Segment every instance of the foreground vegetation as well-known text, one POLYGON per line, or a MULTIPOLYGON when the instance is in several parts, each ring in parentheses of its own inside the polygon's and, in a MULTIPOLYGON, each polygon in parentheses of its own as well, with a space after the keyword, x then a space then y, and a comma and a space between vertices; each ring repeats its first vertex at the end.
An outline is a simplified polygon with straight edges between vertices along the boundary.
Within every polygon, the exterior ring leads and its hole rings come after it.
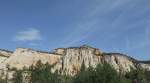
MULTIPOLYGON (((30 74, 32 78, 25 78, 30 80, 27 80, 31 82, 28 83, 150 83, 150 73, 149 71, 141 70, 132 70, 131 72, 124 74, 126 75, 120 74, 118 74, 111 66, 107 64, 102 65, 98 64, 96 68, 88 67, 90 68, 85 68, 85 67, 83 64, 79 73, 73 77, 65 75, 60 75, 58 74, 62 72, 57 71, 53 73, 50 71, 52 67, 51 65, 47 64, 44 65, 39 61, 35 67, 32 66, 31 68, 27 70, 25 69, 21 71, 16 71, 16 74, 14 74, 14 79, 10 80, 14 83, 27 83, 22 81, 27 81, 25 80, 23 78, 22 73, 25 71, 30 71, 30 74)), ((1 80, 0 83, 7 83, 7 81, 5 80, 1 80)))

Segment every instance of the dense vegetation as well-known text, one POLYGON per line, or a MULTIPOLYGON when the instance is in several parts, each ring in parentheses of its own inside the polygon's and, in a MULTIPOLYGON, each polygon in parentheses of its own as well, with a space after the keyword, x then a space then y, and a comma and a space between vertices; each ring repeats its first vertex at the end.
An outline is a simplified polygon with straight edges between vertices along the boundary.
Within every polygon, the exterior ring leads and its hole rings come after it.
MULTIPOLYGON (((59 75, 60 71, 57 71, 53 73, 50 71, 53 66, 52 66, 48 64, 43 65, 40 61, 39 61, 35 67, 32 66, 30 69, 25 69, 21 71, 16 71, 16 74, 14 74, 14 79, 12 79, 12 82, 15 83, 22 83, 22 81, 31 81, 28 83, 150 83, 150 73, 149 71, 141 70, 132 70, 131 72, 127 73, 124 75, 117 73, 111 66, 107 64, 102 65, 98 64, 96 68, 88 67, 90 68, 85 68, 85 67, 83 64, 79 73, 73 77, 64 75, 59 75), (31 78, 25 78, 29 80, 27 80, 21 79, 23 78, 22 73, 25 71, 30 71, 30 74, 31 78)), ((7 81, 3 80, 1 80, 0 83, 7 83, 7 81)))

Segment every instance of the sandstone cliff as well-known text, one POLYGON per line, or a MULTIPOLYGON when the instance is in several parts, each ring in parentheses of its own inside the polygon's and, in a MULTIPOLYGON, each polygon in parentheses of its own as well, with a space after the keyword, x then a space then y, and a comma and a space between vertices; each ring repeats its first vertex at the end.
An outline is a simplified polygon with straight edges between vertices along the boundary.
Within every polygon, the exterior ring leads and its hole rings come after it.
POLYGON ((39 62, 39 60, 44 64, 48 62, 50 64, 54 64, 59 62, 61 58, 61 55, 56 54, 52 54, 51 52, 51 54, 47 52, 43 52, 39 51, 41 52, 32 49, 22 48, 17 48, 13 54, 12 55, 12 56, 7 59, 4 63, 4 64, 8 64, 10 68, 14 68, 21 69, 24 67, 28 68, 29 67, 32 65, 35 65, 38 60, 39 62))
POLYGON ((39 62, 39 60, 44 64, 48 62, 50 64, 55 64, 53 71, 58 70, 60 70, 62 74, 66 74, 73 75, 77 73, 80 69, 81 65, 84 64, 86 68, 87 67, 91 66, 94 67, 98 64, 102 64, 107 63, 111 65, 119 72, 123 73, 128 72, 132 69, 138 69, 140 68, 150 70, 150 63, 145 61, 139 61, 132 58, 123 54, 117 53, 104 53, 100 50, 96 48, 91 47, 86 45, 82 45, 84 46, 78 47, 60 48, 56 49, 52 52, 48 52, 38 51, 32 49, 24 48, 17 48, 14 52, 0 51, 1 56, 0 57, 0 71, 5 73, 6 74, 13 74, 8 72, 8 66, 6 65, 9 65, 9 68, 14 68, 21 69, 24 67, 28 68, 29 67, 32 65, 35 65, 38 60, 39 62))
POLYGON ((2 63, 11 56, 13 52, 11 51, 6 50, 2 49, 0 49, 0 65, 2 63))

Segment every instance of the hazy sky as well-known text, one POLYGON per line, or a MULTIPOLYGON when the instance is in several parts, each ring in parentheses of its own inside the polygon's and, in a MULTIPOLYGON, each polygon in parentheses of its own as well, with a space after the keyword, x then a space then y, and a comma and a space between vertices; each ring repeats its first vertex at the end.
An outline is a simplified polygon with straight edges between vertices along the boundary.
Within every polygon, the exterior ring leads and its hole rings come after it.
POLYGON ((102 51, 109 52, 120 52, 129 55, 138 59, 150 60, 150 0, 0 0, 0 48, 6 49, 13 50, 18 47, 25 47, 39 49, 49 51, 55 48, 60 47, 78 46, 83 44, 87 44, 101 49, 102 51))

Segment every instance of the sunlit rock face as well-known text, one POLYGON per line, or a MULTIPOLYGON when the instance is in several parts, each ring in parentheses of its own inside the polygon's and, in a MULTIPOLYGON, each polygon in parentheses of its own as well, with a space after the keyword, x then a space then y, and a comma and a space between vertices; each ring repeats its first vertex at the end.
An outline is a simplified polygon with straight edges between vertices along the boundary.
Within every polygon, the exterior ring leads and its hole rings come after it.
POLYGON ((141 69, 150 70, 150 61, 139 61, 138 64, 138 68, 141 69))
POLYGON ((0 55, 8 57, 12 55, 13 52, 11 51, 6 50, 2 49, 0 49, 0 55))
POLYGON ((83 45, 85 46, 78 47, 62 48, 55 49, 54 52, 49 52, 51 53, 46 52, 38 51, 32 49, 22 48, 17 48, 14 53, 13 53, 11 57, 8 58, 5 62, 5 64, 9 64, 9 67, 12 68, 23 69, 24 67, 28 68, 32 65, 35 65, 39 60, 44 64, 48 62, 50 64, 55 64, 53 71, 57 70, 61 70, 63 74, 67 74, 72 75, 76 74, 80 69, 81 65, 83 64, 87 67, 91 66, 96 67, 97 64, 102 62, 101 59, 102 59, 102 55, 101 53, 98 49, 87 46, 83 45))
POLYGON ((121 73, 126 72, 127 72, 131 71, 131 67, 132 69, 136 69, 136 66, 134 62, 133 63, 134 59, 131 58, 126 56, 126 55, 121 54, 117 53, 108 53, 110 54, 105 54, 103 57, 104 61, 109 64, 113 66, 111 67, 115 67, 113 68, 118 72, 123 72, 121 73))
POLYGON ((82 64, 83 64, 88 68, 89 66, 96 67, 97 64, 102 64, 107 63, 111 65, 117 72, 119 72, 123 73, 128 72, 132 69, 140 69, 138 68, 150 70, 150 63, 141 62, 134 59, 130 57, 123 54, 117 53, 104 53, 100 50, 96 48, 91 47, 86 45, 85 45, 78 47, 60 48, 53 50, 53 52, 47 52, 39 51, 31 49, 25 48, 18 48, 13 52, 12 52, 1 50, 0 51, 1 57, 0 55, 0 76, 5 76, 6 74, 10 75, 12 74, 7 74, 10 72, 7 72, 9 64, 9 68, 23 69, 24 67, 28 68, 32 65, 34 65, 40 60, 43 64, 48 63, 55 66, 54 67, 52 70, 52 72, 53 72, 57 70, 61 71, 61 74, 75 75, 80 69, 82 64), (1 74, 3 71, 5 75, 3 75, 1 74))
POLYGON ((139 68, 146 69, 146 70, 150 70, 150 64, 148 64, 140 63, 139 66, 139 68))
POLYGON ((4 50, 5 49, 0 49, 0 76, 1 78, 5 78, 7 71, 7 67, 6 66, 8 65, 4 64, 5 62, 13 53, 12 51, 4 50))
POLYGON ((50 53, 39 51, 41 52, 30 49, 24 48, 17 48, 15 52, 13 53, 11 57, 8 58, 5 62, 5 64, 9 64, 9 67, 12 68, 22 69, 23 67, 27 67, 27 68, 31 66, 31 65, 35 65, 39 60, 44 64, 48 62, 50 64, 54 64, 58 62, 61 58, 61 56, 56 54, 48 54, 50 53))
POLYGON ((12 54, 12 52, 7 50, 0 49, 0 64, 5 62, 5 60, 9 58, 12 54))
POLYGON ((61 55, 65 55, 65 50, 67 49, 63 48, 58 48, 54 50, 53 53, 61 55))
POLYGON ((87 67, 92 66, 92 67, 96 67, 97 64, 102 62, 101 59, 102 57, 100 51, 97 50, 97 49, 90 47, 86 46, 82 46, 80 47, 76 47, 68 48, 65 50, 65 54, 63 58, 63 65, 62 63, 63 67, 62 65, 63 68, 62 68, 64 72, 67 72, 65 73, 73 75, 75 74, 79 71, 82 64, 84 64, 86 68, 87 67))

